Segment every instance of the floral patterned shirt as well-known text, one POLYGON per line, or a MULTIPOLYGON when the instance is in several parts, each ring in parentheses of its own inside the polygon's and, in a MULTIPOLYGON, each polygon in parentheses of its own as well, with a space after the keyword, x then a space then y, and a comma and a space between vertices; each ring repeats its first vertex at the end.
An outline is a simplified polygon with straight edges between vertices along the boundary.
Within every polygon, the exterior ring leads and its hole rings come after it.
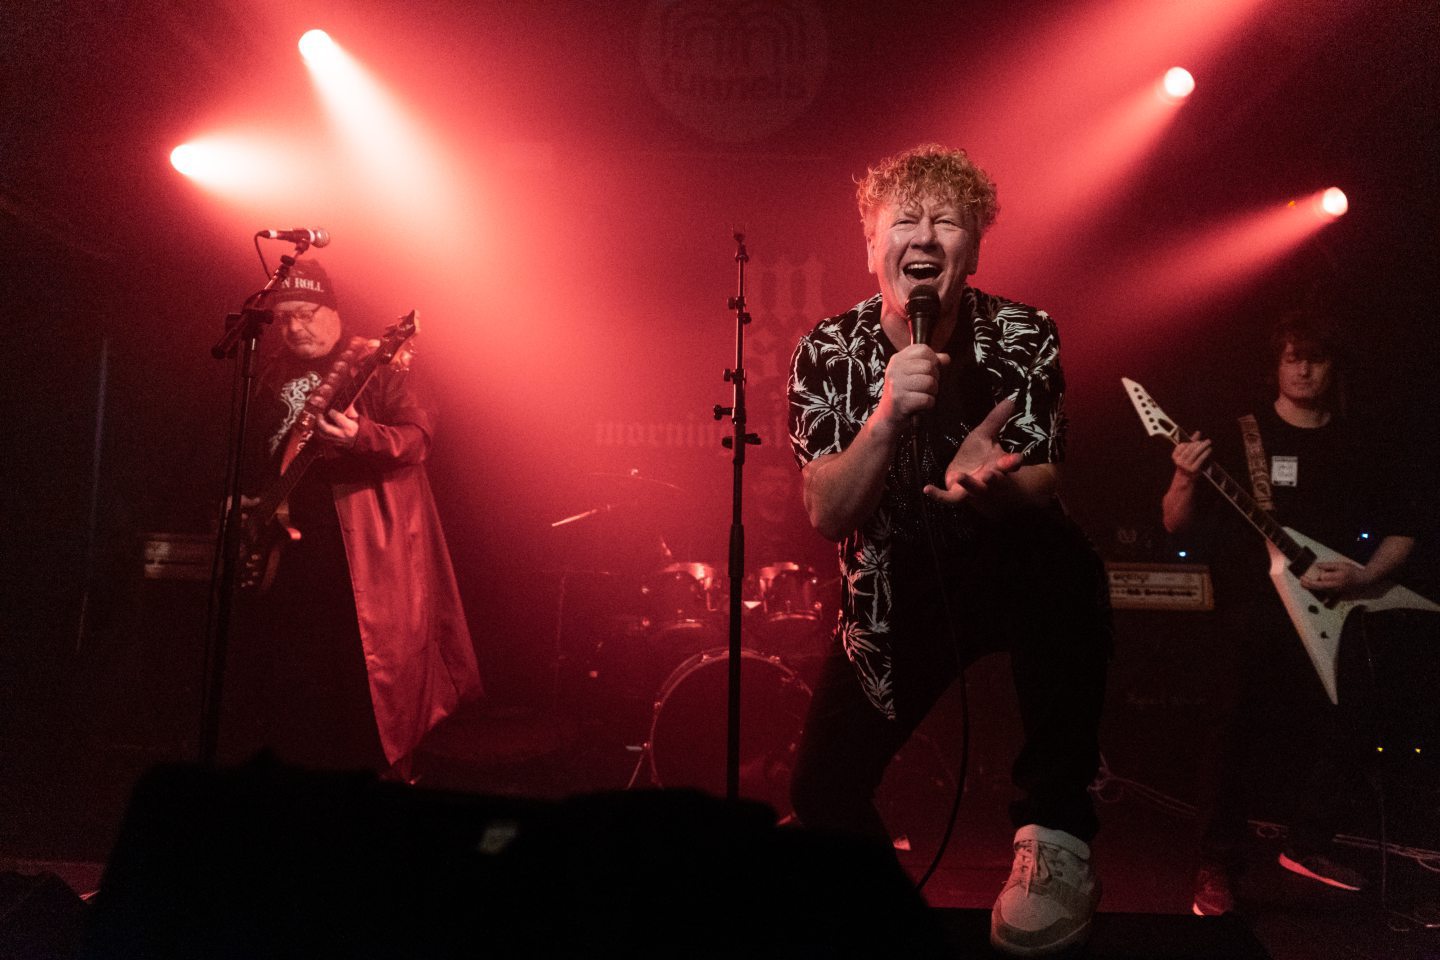
MULTIPOLYGON (((1063 405, 1064 385, 1056 326, 1045 312, 967 287, 954 337, 944 349, 953 357, 943 375, 937 406, 925 416, 920 470, 937 481, 965 437, 999 401, 1014 396, 1017 410, 1000 432, 1000 443, 1007 451, 1020 453, 1025 465, 1061 461, 1066 427, 1063 405)), ((877 295, 843 314, 821 321, 800 342, 793 356, 789 388, 791 445, 801 467, 820 456, 844 451, 880 402, 887 363, 896 351, 881 328, 881 298, 877 295)), ((922 507, 910 444, 903 442, 889 468, 880 505, 861 527, 850 532, 838 546, 843 596, 836 630, 870 702, 887 717, 895 718, 892 648, 894 552, 920 542, 922 507)), ((945 550, 962 549, 976 534, 976 516, 964 503, 956 507, 931 505, 932 516, 941 515, 941 535, 945 550)))

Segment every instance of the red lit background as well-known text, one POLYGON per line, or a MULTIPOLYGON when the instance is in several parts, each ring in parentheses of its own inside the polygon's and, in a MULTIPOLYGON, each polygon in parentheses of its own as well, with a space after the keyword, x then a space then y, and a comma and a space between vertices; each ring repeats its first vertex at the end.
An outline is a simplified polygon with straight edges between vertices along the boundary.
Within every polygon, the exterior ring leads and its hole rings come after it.
POLYGON ((334 241, 317 255, 337 279, 346 319, 372 331, 418 306, 423 326, 421 358, 445 406, 431 470, 484 669, 497 696, 525 699, 548 671, 558 571, 619 565, 658 530, 678 559, 724 563, 732 471, 710 408, 731 398, 721 374, 734 355, 735 229, 747 236, 751 427, 763 437, 746 470, 749 565, 791 560, 830 570, 832 549, 806 528, 784 430, 783 381, 791 350, 804 329, 871 294, 851 181, 878 157, 925 140, 966 147, 997 179, 1003 213, 985 244, 975 285, 1047 308, 1062 328, 1074 429, 1065 489, 1070 508, 1110 558, 1164 559, 1157 512, 1169 461, 1143 434, 1120 388, 1121 375, 1141 380, 1178 420, 1195 422, 1263 394, 1265 327, 1276 310, 1313 295, 1330 302, 1357 344, 1356 398, 1433 478, 1436 258, 1435 16, 1429 5, 1255 0, 1186 4, 1148 2, 827 4, 814 0, 625 0, 621 2, 161 2, 98 6, 24 0, 7 18, 0 132, 7 378, 6 640, 15 690, 96 638, 78 632, 80 599, 91 596, 96 636, 114 627, 145 531, 204 532, 220 492, 230 369, 207 356, 225 316, 264 281, 249 238, 257 228, 325 227, 334 241), (633 470, 682 490, 592 522, 552 529, 552 521, 629 497, 624 483, 592 476, 633 470), (188 179, 169 163, 181 143, 210 144, 232 164, 214 180, 188 179), (305 66, 296 42, 310 28, 326 29, 344 54, 338 76, 305 66), (1196 91, 1179 103, 1158 96, 1159 78, 1178 63, 1195 75, 1196 91), (1315 215, 1313 198, 1332 185, 1349 195, 1349 213, 1332 221, 1315 215), (96 411, 104 401, 97 473, 96 411))

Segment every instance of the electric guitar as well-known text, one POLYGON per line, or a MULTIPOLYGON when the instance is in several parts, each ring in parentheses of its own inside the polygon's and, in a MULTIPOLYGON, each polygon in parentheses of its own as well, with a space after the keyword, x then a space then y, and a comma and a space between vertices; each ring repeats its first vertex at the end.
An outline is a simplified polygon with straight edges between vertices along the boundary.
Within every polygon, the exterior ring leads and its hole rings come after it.
POLYGON ((311 464, 331 449, 322 443, 312 443, 316 422, 331 410, 346 410, 362 393, 380 366, 389 364, 401 369, 407 368, 414 352, 413 336, 418 332, 418 312, 413 310, 386 329, 379 341, 353 337, 322 382, 311 391, 287 438, 279 475, 245 513, 242 530, 243 558, 239 579, 240 587, 265 592, 273 582, 284 545, 299 540, 302 534, 289 523, 288 498, 311 464))
MULTIPOLYGON (((1340 596, 1314 593, 1301 585, 1299 579, 1315 562, 1326 561, 1362 566, 1344 555, 1280 524, 1211 458, 1199 471, 1265 539, 1271 556, 1270 577, 1294 625, 1331 702, 1338 703, 1336 660, 1343 623, 1351 611, 1360 607, 1372 610, 1404 608, 1440 612, 1440 606, 1402 586, 1381 581, 1340 596)), ((1189 437, 1166 415, 1140 384, 1125 377, 1121 380, 1149 435, 1165 437, 1177 445, 1189 437)))

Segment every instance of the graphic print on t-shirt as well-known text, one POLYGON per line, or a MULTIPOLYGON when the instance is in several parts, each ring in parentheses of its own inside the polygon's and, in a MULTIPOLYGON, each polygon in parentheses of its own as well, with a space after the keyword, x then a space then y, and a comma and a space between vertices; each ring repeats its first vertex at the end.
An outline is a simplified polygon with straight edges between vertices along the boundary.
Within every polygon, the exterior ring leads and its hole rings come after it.
POLYGON ((284 439, 302 410, 310 392, 320 383, 321 377, 317 372, 311 371, 284 383, 280 388, 278 395, 287 408, 287 413, 276 432, 268 440, 269 453, 273 455, 284 439))

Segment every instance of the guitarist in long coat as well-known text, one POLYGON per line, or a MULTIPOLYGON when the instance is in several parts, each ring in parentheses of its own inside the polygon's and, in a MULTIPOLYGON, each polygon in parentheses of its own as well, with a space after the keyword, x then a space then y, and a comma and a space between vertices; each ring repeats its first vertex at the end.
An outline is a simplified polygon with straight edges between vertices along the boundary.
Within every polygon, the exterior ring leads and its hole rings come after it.
MULTIPOLYGON (((477 662, 424 464, 434 435, 435 412, 410 371, 391 364, 380 366, 352 406, 317 419, 311 443, 323 444, 322 455, 305 473, 287 500, 288 524, 300 532, 300 540, 276 537, 280 550, 273 584, 248 602, 235 648, 237 699, 244 717, 235 743, 272 748, 283 760, 327 768, 370 768, 409 779, 412 753, 430 728, 482 691, 477 662)), ((275 333, 284 346, 263 368, 257 386, 254 460, 265 483, 278 476, 296 421, 310 392, 323 381, 349 343, 330 278, 315 260, 301 257, 272 303, 275 333)))
POLYGON ((1372 437, 1343 415, 1338 344, 1332 328, 1321 318, 1298 312, 1281 319, 1270 337, 1276 397, 1244 423, 1234 420, 1206 438, 1199 432, 1173 449, 1174 475, 1163 500, 1163 520, 1168 532, 1194 534, 1208 554, 1214 579, 1220 637, 1215 646, 1221 724, 1210 750, 1207 791, 1201 802, 1206 821, 1194 886, 1193 912, 1209 916, 1232 911, 1243 863, 1248 811, 1247 781, 1256 741, 1276 740, 1297 773, 1298 792, 1280 864, 1292 872, 1339 889, 1359 890, 1366 878, 1330 846, 1350 802, 1363 793, 1356 764, 1369 745, 1358 742, 1363 725, 1352 714, 1355 689, 1347 693, 1344 664, 1366 647, 1357 635, 1363 616, 1375 636, 1381 615, 1351 614, 1340 646, 1341 682, 1338 708, 1327 697, 1266 573, 1268 560, 1263 539, 1199 475, 1211 457, 1249 488, 1276 521, 1358 561, 1317 561, 1299 578, 1300 585, 1318 595, 1348 596, 1391 578, 1414 549, 1413 522, 1396 492, 1404 485, 1379 479, 1390 475, 1372 437))

